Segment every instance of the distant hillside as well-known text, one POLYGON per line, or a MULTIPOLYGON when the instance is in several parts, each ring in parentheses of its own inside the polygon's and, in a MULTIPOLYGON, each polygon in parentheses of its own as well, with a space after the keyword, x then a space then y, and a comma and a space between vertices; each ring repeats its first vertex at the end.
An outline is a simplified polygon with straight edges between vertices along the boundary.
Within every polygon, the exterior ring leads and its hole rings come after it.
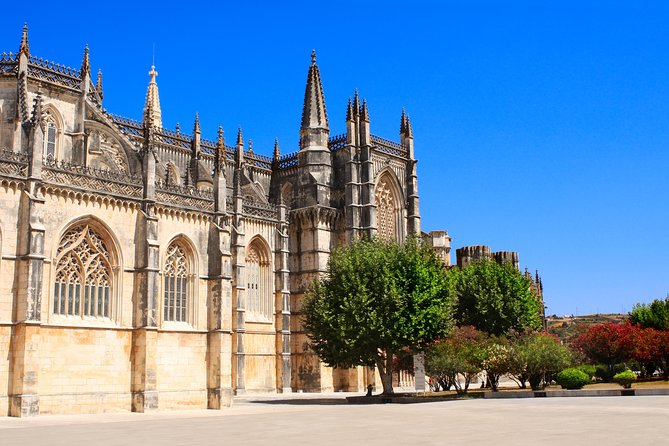
POLYGON ((610 322, 621 322, 628 318, 628 314, 592 314, 594 315, 571 316, 558 316, 554 315, 546 317, 548 332, 557 336, 563 341, 567 341, 579 332, 582 328, 593 325, 610 322))

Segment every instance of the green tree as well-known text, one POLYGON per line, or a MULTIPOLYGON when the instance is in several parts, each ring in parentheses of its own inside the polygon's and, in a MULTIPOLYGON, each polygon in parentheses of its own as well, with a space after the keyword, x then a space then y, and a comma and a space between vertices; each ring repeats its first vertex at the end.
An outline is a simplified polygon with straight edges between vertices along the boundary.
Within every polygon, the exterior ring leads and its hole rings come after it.
POLYGON ((493 336, 489 338, 486 344, 484 358, 481 366, 486 373, 488 382, 493 391, 497 391, 500 377, 506 374, 512 373, 516 365, 517 358, 514 354, 513 347, 506 338, 493 336))
POLYGON ((531 282, 510 263, 500 265, 490 260, 479 260, 463 268, 453 268, 448 275, 451 292, 456 300, 454 316, 458 326, 470 325, 491 335, 502 336, 512 331, 521 332, 542 329, 541 310, 541 300, 531 288, 531 282))
POLYGON ((669 296, 663 300, 659 299, 655 299, 649 304, 640 303, 635 305, 629 314, 631 323, 635 325, 639 325, 643 328, 654 328, 658 330, 669 330, 669 296))
POLYGON ((570 366, 572 362, 571 352, 568 347, 562 345, 555 337, 545 333, 533 333, 525 336, 523 341, 519 347, 520 351, 525 363, 525 374, 533 390, 540 390, 544 383, 548 381, 547 377, 560 371, 570 366))
POLYGON ((458 393, 466 393, 472 380, 482 369, 482 363, 485 356, 486 335, 472 327, 461 327, 456 329, 447 337, 436 342, 426 349, 425 353, 426 367, 427 374, 438 382, 445 390, 453 385, 458 393), (458 376, 463 376, 464 384, 460 383, 458 376))
POLYGON ((430 247, 415 239, 410 239, 405 244, 389 243, 378 240, 361 240, 348 247, 335 250, 330 257, 326 275, 316 282, 306 298, 303 310, 304 326, 311 342, 311 347, 327 365, 335 367, 376 366, 381 376, 384 394, 392 394, 393 357, 403 349, 419 351, 435 340, 447 335, 452 325, 452 308, 443 263, 430 247))

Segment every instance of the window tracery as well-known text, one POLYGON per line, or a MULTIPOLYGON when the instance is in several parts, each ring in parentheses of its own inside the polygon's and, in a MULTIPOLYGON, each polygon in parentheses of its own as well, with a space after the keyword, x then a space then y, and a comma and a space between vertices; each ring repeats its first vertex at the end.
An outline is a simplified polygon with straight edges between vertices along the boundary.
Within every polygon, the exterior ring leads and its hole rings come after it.
POLYGON ((165 262, 164 275, 164 307, 163 321, 187 322, 187 308, 190 268, 190 263, 187 252, 181 244, 177 243, 171 243, 168 248, 165 262))
POLYGON ((44 134, 44 157, 48 159, 53 159, 56 157, 56 153, 58 133, 58 129, 57 122, 54 116, 47 110, 44 114, 43 122, 44 134))
POLYGON ((388 241, 395 241, 399 239, 399 224, 398 220, 399 206, 398 200, 395 194, 391 183, 391 179, 385 173, 380 179, 375 189, 376 208, 377 220, 377 233, 379 238, 388 241))
POLYGON ((108 244, 98 232, 88 224, 79 224, 68 230, 61 239, 56 256, 56 272, 54 286, 54 314, 70 316, 86 316, 110 318, 110 303, 112 292, 112 279, 111 252, 108 244))
POLYGON ((264 320, 270 321, 273 314, 273 302, 272 277, 270 266, 269 257, 264 246, 256 240, 247 247, 246 259, 247 293, 247 311, 252 319, 255 317, 264 320))

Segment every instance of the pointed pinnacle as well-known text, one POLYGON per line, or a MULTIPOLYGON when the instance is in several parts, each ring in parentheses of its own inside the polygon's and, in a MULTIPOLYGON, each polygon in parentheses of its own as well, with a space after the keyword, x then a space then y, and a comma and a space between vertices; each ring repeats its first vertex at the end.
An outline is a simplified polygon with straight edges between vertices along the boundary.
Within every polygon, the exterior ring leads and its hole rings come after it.
POLYGON ((355 91, 353 103, 353 110, 355 115, 358 115, 360 110, 360 104, 358 90, 356 87, 355 91))
POLYGON ((240 127, 238 128, 237 141, 236 143, 238 147, 239 146, 243 147, 244 143, 243 144, 243 139, 242 128, 240 127))
POLYGON ((311 55, 312 65, 315 65, 316 63, 316 53, 315 49, 312 49, 311 55))
POLYGON ((86 74, 90 74, 90 66, 89 53, 89 49, 88 44, 86 44, 82 61, 81 70, 81 74, 80 72, 82 79, 86 74))
POLYGON ((217 143, 220 147, 224 147, 225 142, 224 139, 224 132, 222 126, 219 126, 218 131, 218 136, 217 143))
POLYGON ((102 99, 103 95, 103 90, 102 75, 102 71, 100 68, 98 71, 96 85, 96 90, 102 99))
POLYGON ((278 139, 276 136, 275 141, 273 154, 273 158, 277 161, 280 157, 280 149, 278 139))
POLYGON ((346 118, 347 121, 352 121, 353 119, 353 109, 351 99, 349 96, 347 107, 346 118))
POLYGON ((27 22, 24 22, 20 47, 19 52, 19 54, 24 54, 27 56, 29 56, 28 32, 28 29, 27 22))
POLYGON ((406 115, 404 107, 402 107, 401 117, 400 130, 400 134, 404 134, 406 130, 406 115))
POLYGON ((364 120, 369 121, 369 114, 367 106, 366 100, 363 100, 362 108, 361 109, 361 113, 364 120))
POLYGON ((42 120, 42 97, 40 93, 38 93, 34 100, 34 103, 32 117, 32 122, 34 126, 36 125, 40 125, 40 124, 42 120))
POLYGON ((200 133, 200 128, 199 115, 196 111, 194 126, 194 133, 200 133))
POLYGON ((252 139, 249 139, 249 143, 248 141, 249 146, 248 153, 251 155, 255 154, 254 153, 253 148, 253 144, 252 139))
POLYGON ((409 116, 407 114, 406 117, 406 133, 407 137, 412 138, 413 138, 413 134, 412 127, 409 116))

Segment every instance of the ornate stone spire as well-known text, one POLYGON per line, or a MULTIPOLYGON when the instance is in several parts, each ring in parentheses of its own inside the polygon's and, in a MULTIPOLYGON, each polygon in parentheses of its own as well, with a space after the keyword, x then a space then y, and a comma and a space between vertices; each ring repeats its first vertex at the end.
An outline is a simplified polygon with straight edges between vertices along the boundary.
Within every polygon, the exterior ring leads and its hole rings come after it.
POLYGON ((95 89, 102 100, 104 95, 103 92, 102 72, 100 68, 98 71, 96 85, 95 89))
POLYGON ((329 129, 324 97, 319 69, 316 63, 316 53, 314 49, 311 56, 312 62, 309 69, 305 93, 302 117, 302 129, 313 128, 329 129))
POLYGON ((239 126, 238 131, 236 145, 236 150, 235 154, 236 162, 237 167, 241 167, 244 161, 244 156, 243 149, 244 147, 242 130, 239 126))
POLYGON ((276 137, 275 140, 274 148, 273 153, 273 159, 275 160, 279 160, 280 158, 280 149, 278 141, 278 137, 276 137))
POLYGON ((405 109, 406 108, 402 107, 401 117, 400 128, 400 134, 404 134, 406 131, 406 116, 405 109))
POLYGON ((81 78, 83 79, 87 74, 90 75, 90 70, 89 49, 88 44, 85 45, 84 51, 80 73, 81 78))
POLYGON ((219 126, 218 131, 218 135, 215 156, 215 168, 218 171, 222 171, 224 167, 225 153, 225 147, 224 132, 222 126, 219 126))
POLYGON ((27 23, 24 23, 22 34, 21 42, 19 52, 19 54, 23 54, 29 56, 28 30, 28 28, 27 23))
POLYGON ((249 139, 248 145, 249 143, 248 155, 250 156, 254 156, 253 146, 252 139, 249 139))
POLYGON ((370 118, 369 119, 369 114, 367 105, 366 100, 363 100, 363 103, 361 109, 361 113, 363 120, 369 122, 370 118))
POLYGON ((42 124, 42 104, 43 100, 41 95, 39 92, 34 99, 32 115, 32 123, 33 127, 37 126, 42 124))
POLYGON ((413 138, 413 134, 412 127, 409 116, 407 114, 406 117, 406 123, 405 132, 408 138, 413 138))
POLYGON ((346 117, 346 121, 353 121, 354 117, 353 107, 352 104, 351 99, 349 96, 347 107, 346 117))
POLYGON ((356 88, 355 90, 353 104, 353 111, 355 115, 358 115, 360 110, 360 103, 358 89, 356 88))
POLYGON ((194 128, 193 132, 199 134, 201 133, 200 128, 199 116, 198 112, 196 112, 194 124, 194 128))
POLYGON ((236 145, 239 146, 241 145, 243 148, 243 139, 242 128, 240 127, 239 126, 238 131, 236 145))
POLYGON ((162 118, 159 98, 158 87, 156 81, 156 77, 159 73, 155 71, 155 67, 153 64, 149 73, 150 77, 150 81, 148 86, 144 110, 144 120, 151 120, 154 127, 158 128, 162 128, 162 118))

